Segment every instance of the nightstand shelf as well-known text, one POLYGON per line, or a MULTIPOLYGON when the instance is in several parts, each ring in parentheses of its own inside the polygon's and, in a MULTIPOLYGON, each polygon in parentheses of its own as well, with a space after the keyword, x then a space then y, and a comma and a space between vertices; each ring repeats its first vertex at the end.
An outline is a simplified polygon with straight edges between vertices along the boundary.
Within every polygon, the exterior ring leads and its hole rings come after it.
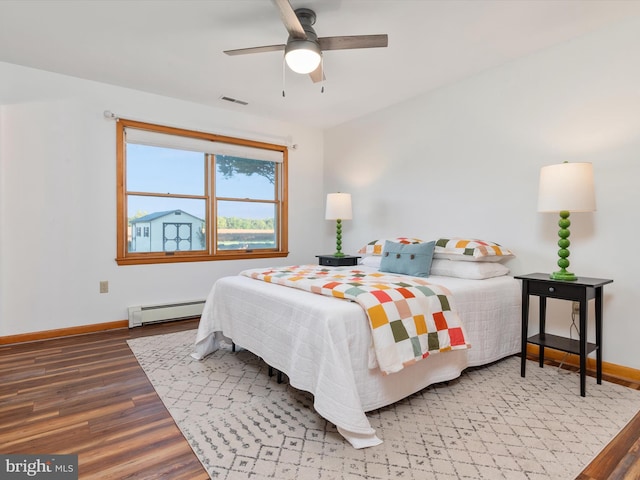
MULTIPOLYGON (((581 341, 547 333, 543 335, 537 334, 527 338, 527 342, 533 344, 565 352, 571 353, 576 355, 580 355, 580 342, 581 341)), ((599 347, 593 343, 587 342, 587 355, 596 350, 599 347)))

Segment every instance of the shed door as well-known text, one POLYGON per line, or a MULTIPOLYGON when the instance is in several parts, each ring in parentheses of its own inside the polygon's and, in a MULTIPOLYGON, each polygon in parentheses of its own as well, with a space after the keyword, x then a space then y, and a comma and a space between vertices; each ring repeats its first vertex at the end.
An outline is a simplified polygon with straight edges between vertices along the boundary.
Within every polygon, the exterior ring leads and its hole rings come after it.
POLYGON ((164 251, 186 251, 192 249, 192 223, 163 223, 163 247, 164 251))

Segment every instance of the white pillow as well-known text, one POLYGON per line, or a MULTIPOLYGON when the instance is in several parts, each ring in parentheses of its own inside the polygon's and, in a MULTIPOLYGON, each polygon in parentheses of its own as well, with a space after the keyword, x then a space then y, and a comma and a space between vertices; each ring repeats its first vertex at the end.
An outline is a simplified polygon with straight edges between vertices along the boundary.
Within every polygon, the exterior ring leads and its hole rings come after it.
POLYGON ((458 278, 480 280, 509 274, 509 268, 500 263, 492 262, 481 262, 455 261, 447 259, 438 259, 434 258, 431 266, 430 275, 456 277, 458 278))
MULTIPOLYGON (((466 262, 454 261, 446 259, 434 259, 431 264, 430 275, 455 277, 465 279, 479 280, 506 275, 511 271, 506 266, 500 263, 490 262, 466 262)), ((369 267, 379 269, 383 257, 375 255, 363 257, 360 261, 360 264, 369 267)))
POLYGON ((382 256, 378 255, 372 255, 370 256, 366 256, 362 258, 361 257, 360 264, 362 265, 374 268, 379 269, 382 260, 382 256))

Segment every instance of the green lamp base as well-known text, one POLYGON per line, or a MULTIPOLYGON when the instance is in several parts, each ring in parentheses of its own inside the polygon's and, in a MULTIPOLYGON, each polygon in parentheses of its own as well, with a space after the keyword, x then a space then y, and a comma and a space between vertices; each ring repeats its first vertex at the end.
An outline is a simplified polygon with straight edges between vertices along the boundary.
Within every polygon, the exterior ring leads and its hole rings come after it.
POLYGON ((575 281, 577 280, 577 276, 573 273, 569 272, 565 270, 559 270, 561 271, 553 272, 550 276, 550 278, 555 280, 566 281, 575 281))
POLYGON ((336 222, 336 251, 333 256, 336 257, 343 257, 346 255, 341 251, 342 243, 342 223, 341 219, 337 219, 336 222))
POLYGON ((558 245, 560 248, 558 251, 559 260, 557 262, 558 267, 560 267, 560 271, 553 272, 550 276, 551 279, 565 281, 573 281, 577 280, 577 276, 565 269, 569 267, 570 263, 568 258, 570 254, 569 249, 570 243, 569 239, 570 233, 569 228, 571 224, 569 219, 570 213, 569 211, 559 211, 560 219, 558 223, 560 229, 558 232, 559 238, 558 245))

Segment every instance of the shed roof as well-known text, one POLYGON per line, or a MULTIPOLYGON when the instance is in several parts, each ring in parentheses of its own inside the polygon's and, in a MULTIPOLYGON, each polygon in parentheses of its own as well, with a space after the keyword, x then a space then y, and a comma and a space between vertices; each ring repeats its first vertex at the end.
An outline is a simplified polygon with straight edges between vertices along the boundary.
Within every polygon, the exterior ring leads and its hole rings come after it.
POLYGON ((174 210, 158 212, 154 212, 138 218, 132 220, 131 222, 132 224, 137 223, 147 223, 162 217, 170 215, 176 214, 180 211, 180 214, 184 214, 201 221, 205 221, 199 218, 184 211, 179 209, 174 209, 174 210))

